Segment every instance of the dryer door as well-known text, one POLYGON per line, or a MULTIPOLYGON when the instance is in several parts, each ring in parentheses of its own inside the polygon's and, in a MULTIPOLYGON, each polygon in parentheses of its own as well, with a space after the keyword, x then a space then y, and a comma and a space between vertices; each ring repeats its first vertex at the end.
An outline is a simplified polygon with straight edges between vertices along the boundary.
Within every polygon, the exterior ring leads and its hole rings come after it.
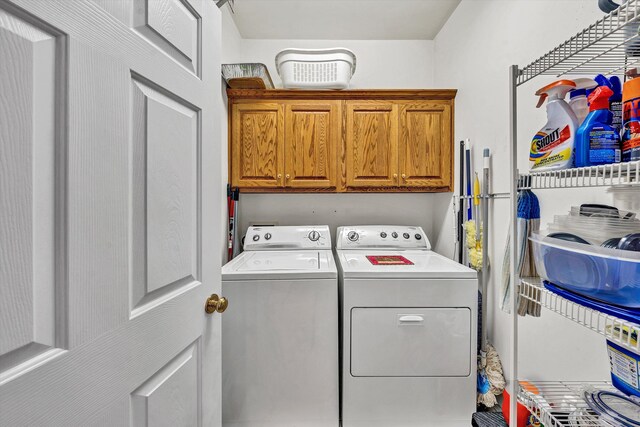
POLYGON ((470 375, 473 357, 471 357, 471 311, 467 308, 379 308, 352 308, 351 313, 351 375, 357 377, 465 377, 470 375))

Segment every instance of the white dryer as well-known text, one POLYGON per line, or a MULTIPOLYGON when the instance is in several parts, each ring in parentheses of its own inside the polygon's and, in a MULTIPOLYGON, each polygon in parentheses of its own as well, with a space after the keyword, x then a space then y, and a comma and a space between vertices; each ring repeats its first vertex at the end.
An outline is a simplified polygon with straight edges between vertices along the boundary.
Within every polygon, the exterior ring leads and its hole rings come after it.
POLYGON ((222 418, 224 427, 335 427, 339 425, 338 295, 337 272, 331 248, 330 232, 328 226, 290 227, 250 227, 245 238, 244 252, 222 268, 222 289, 231 304, 222 317, 222 418))
POLYGON ((342 364, 342 427, 454 427, 469 426, 476 406, 477 275, 474 271, 430 250, 430 242, 421 227, 387 226, 338 227, 336 246, 341 298, 342 364))

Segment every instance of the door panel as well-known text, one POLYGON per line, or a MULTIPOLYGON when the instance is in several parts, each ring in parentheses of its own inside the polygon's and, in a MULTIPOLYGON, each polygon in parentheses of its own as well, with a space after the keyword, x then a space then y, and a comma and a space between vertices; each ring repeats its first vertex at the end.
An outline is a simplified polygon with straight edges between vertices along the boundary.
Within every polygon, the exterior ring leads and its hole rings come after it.
POLYGON ((451 186, 451 171, 452 151, 453 147, 451 129, 451 107, 449 103, 433 101, 434 102, 406 103, 400 106, 400 130, 399 153, 401 185, 412 187, 424 187, 451 186))
POLYGON ((340 142, 340 102, 314 102, 310 101, 303 104, 287 104, 285 116, 286 131, 285 136, 285 186, 297 188, 331 188, 336 186, 336 174, 337 148, 340 142))
POLYGON ((55 231, 62 214, 56 208, 58 200, 65 197, 61 183, 55 176, 64 170, 56 151, 65 143, 61 135, 63 127, 57 119, 62 113, 59 105, 64 105, 63 81, 62 77, 67 70, 64 64, 63 35, 39 23, 26 20, 24 15, 0 8, 0 77, 0 121, 0 263, 0 324, 3 325, 0 342, 0 381, 12 368, 48 352, 58 353, 66 334, 66 322, 56 322, 56 313, 64 311, 64 285, 58 281, 65 269, 55 261, 64 261, 61 252, 61 240, 55 231))
POLYGON ((346 139, 346 182, 348 187, 389 187, 397 185, 397 105, 392 103, 371 101, 369 102, 347 102, 346 139))
POLYGON ((181 0, 133 0, 133 27, 139 34, 178 63, 194 74, 201 76, 198 40, 201 32, 201 20, 199 15, 188 2, 181 0))
POLYGON ((232 157, 232 181, 234 186, 245 187, 275 187, 282 186, 284 182, 283 174, 284 164, 284 109, 282 105, 270 103, 262 103, 258 104, 234 104, 233 109, 233 140, 237 144, 231 147, 232 157))
POLYGON ((0 322, 0 426, 43 425, 51 426, 128 425, 220 426, 220 317, 204 314, 203 303, 210 293, 220 293, 219 243, 222 239, 220 168, 220 14, 211 0, 131 2, 108 2, 117 17, 99 6, 107 3, 16 0, 0 3, 0 122, 9 126, 0 126, 0 248, 3 267, 0 271, 0 322), (148 7, 147 24, 176 50, 148 36, 133 23, 140 7, 148 7), (150 9, 167 14, 164 21, 150 9))
POLYGON ((200 379, 200 350, 199 341, 192 344, 153 375, 131 395, 132 421, 132 427, 163 426, 198 426, 201 418, 200 409, 198 404, 201 386, 200 379), (193 399, 193 390, 198 390, 198 399, 193 399))
POLYGON ((143 173, 134 174, 132 184, 134 193, 132 219, 134 223, 132 241, 134 252, 133 266, 135 278, 132 282, 132 307, 136 312, 143 305, 163 297, 169 292, 192 286, 199 279, 198 250, 198 241, 201 231, 198 223, 197 208, 200 197, 198 190, 200 139, 198 130, 200 126, 198 109, 182 99, 165 95, 151 85, 134 79, 132 85, 133 115, 132 168, 143 173))

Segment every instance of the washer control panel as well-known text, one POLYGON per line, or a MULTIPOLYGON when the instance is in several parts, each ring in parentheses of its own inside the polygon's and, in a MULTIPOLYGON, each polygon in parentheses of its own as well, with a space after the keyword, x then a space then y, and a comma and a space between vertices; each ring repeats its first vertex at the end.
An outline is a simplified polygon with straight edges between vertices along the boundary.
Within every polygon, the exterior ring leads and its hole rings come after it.
POLYGON ((431 249, 429 240, 421 227, 409 226, 344 226, 338 228, 336 238, 336 249, 364 249, 368 248, 377 249, 431 249))
POLYGON ((244 241, 244 250, 248 251, 267 250, 313 249, 331 249, 331 237, 329 227, 324 225, 317 226, 253 226, 248 228, 244 241))

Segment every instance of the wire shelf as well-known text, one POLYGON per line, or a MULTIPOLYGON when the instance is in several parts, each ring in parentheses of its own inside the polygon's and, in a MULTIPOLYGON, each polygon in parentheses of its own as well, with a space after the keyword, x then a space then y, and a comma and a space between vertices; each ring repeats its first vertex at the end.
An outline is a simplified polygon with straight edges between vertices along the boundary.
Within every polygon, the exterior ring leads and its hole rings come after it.
POLYGON ((521 279, 519 290, 520 297, 541 305, 543 307, 604 336, 609 340, 627 349, 640 354, 640 346, 638 342, 638 334, 640 330, 640 325, 592 309, 566 299, 544 288, 538 279, 521 279))
POLYGON ((599 390, 617 391, 609 382, 529 382, 526 386, 521 387, 517 399, 531 411, 545 427, 558 427, 589 426, 610 427, 611 425, 598 417, 589 407, 583 397, 583 392, 586 387, 599 390))
POLYGON ((632 162, 617 163, 605 165, 567 169, 554 171, 540 172, 534 172, 527 175, 521 175, 519 189, 540 189, 563 188, 596 187, 623 185, 637 186, 640 190, 640 161, 634 161, 632 162))
POLYGON ((640 60, 640 37, 638 33, 638 26, 640 19, 640 0, 629 0, 617 9, 596 22, 520 70, 517 79, 518 86, 540 75, 551 75, 560 76, 572 74, 611 74, 623 71, 640 60))

